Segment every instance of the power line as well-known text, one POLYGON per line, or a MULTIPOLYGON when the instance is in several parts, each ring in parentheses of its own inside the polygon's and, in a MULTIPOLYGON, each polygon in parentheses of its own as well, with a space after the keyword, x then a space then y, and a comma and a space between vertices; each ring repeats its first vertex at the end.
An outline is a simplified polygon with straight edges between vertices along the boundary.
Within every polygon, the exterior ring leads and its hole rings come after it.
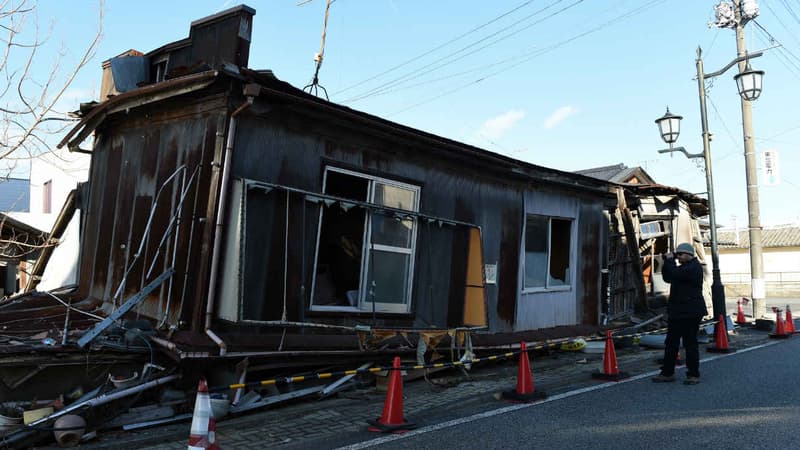
POLYGON ((786 0, 780 0, 783 5, 798 24, 800 24, 800 19, 793 9, 788 3, 786 0))
POLYGON ((528 5, 535 0, 528 0, 498 16, 489 21, 482 24, 436 47, 386 70, 334 93, 334 95, 341 93, 362 85, 368 82, 387 74, 416 61, 449 45, 467 36, 480 30, 528 5))
POLYGON ((800 58, 795 55, 784 45, 767 30, 760 23, 755 20, 753 20, 757 27, 769 38, 770 42, 775 43, 779 45, 779 51, 783 51, 796 60, 800 62, 800 58))
MULTIPOLYGON (((737 145, 737 141, 730 129, 728 127, 712 98, 710 96, 706 96, 707 99, 711 105, 717 117, 721 123, 729 138, 735 147, 737 145)), ((717 159, 718 161, 725 159, 734 154, 735 150, 729 152, 725 154, 721 157, 717 159)))
POLYGON ((786 134, 796 130, 800 129, 800 125, 798 125, 774 134, 768 137, 769 138, 763 138, 770 140, 776 137, 778 137, 786 134))
POLYGON ((391 116, 398 114, 423 105, 471 86, 501 73, 512 69, 548 52, 555 50, 576 40, 606 28, 618 22, 638 14, 658 3, 662 2, 659 0, 652 0, 628 12, 620 15, 588 30, 534 52, 516 63, 504 68, 486 75, 448 91, 389 114, 391 116))
POLYGON ((577 0, 573 3, 533 23, 501 36, 487 44, 465 54, 462 53, 504 32, 509 30, 566 0, 557 0, 552 3, 495 32, 481 38, 449 54, 439 58, 417 69, 395 78, 367 91, 342 101, 340 103, 351 103, 368 97, 403 83, 420 77, 435 70, 450 65, 454 59, 460 59, 471 55, 516 35, 557 15, 583 2, 585 0, 577 0))
POLYGON ((762 26, 758 22, 753 21, 761 32, 767 39, 759 35, 758 36, 762 41, 771 45, 779 45, 776 48, 779 62, 794 76, 800 80, 800 65, 791 59, 790 56, 797 58, 790 52, 772 35, 762 26))
MULTIPOLYGON (((787 32, 799 45, 800 41, 794 34, 783 22, 780 17, 771 7, 767 2, 762 0, 762 2, 767 8, 771 12, 775 19, 787 32)), ((756 20, 753 20, 759 27, 763 29, 756 20)))

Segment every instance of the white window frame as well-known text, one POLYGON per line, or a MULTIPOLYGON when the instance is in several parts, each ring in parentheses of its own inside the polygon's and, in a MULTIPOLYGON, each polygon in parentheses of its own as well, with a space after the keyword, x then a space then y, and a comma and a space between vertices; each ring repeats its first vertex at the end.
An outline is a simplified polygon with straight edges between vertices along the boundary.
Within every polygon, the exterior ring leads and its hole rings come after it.
MULTIPOLYGON (((409 248, 375 244, 371 245, 372 221, 369 212, 365 217, 361 265, 359 274, 360 280, 358 306, 338 306, 314 305, 314 296, 317 279, 317 267, 324 209, 320 209, 314 262, 313 279, 311 288, 310 311, 361 312, 372 312, 372 303, 369 299, 369 289, 367 277, 371 255, 370 250, 409 254, 409 259, 406 292, 406 297, 404 303, 387 303, 375 302, 375 313, 392 313, 405 314, 411 311, 412 294, 418 226, 416 217, 410 218, 413 222, 410 240, 411 244, 409 248)), ((324 171, 322 192, 326 193, 328 172, 335 172, 368 180, 368 190, 366 202, 372 203, 374 199, 376 182, 389 186, 410 190, 414 192, 414 203, 412 212, 418 212, 421 188, 418 186, 350 170, 329 166, 324 171)))
POLYGON ((523 232, 522 253, 521 257, 522 265, 522 294, 542 292, 547 292, 570 291, 573 286, 575 273, 574 275, 575 260, 573 257, 574 236, 573 235, 575 218, 569 217, 553 216, 542 214, 531 214, 529 213, 525 215, 525 226, 523 232), (545 287, 525 287, 525 281, 526 257, 525 253, 527 234, 527 222, 528 216, 539 216, 547 219, 547 253, 545 287), (570 222, 569 237, 570 235, 570 245, 568 250, 568 254, 570 259, 569 274, 569 284, 556 286, 549 286, 549 275, 551 254, 552 250, 551 245, 551 231, 553 218, 570 222))

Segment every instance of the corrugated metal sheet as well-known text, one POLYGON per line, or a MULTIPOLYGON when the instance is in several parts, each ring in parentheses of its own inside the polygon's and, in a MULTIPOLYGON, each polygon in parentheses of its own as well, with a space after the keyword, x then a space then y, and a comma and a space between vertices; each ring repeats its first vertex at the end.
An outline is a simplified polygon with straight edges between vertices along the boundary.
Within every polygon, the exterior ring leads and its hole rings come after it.
POLYGON ((225 102, 213 97, 205 102, 183 102, 160 106, 157 110, 144 108, 124 118, 124 122, 113 121, 98 130, 91 166, 88 203, 80 269, 80 294, 95 299, 119 304, 172 264, 175 232, 170 226, 178 212, 179 199, 185 194, 177 235, 179 240, 175 257, 176 274, 142 303, 138 312, 161 320, 166 302, 170 300, 169 315, 177 320, 183 301, 191 302, 191 307, 183 311, 187 321, 194 310, 196 300, 204 298, 203 291, 197 291, 197 283, 207 269, 197 263, 207 242, 199 238, 212 220, 207 214, 209 191, 215 187, 211 181, 212 165, 220 125, 224 124, 225 102), (118 297, 114 298, 124 280, 124 286, 118 297), (189 178, 196 171, 194 179, 189 178))

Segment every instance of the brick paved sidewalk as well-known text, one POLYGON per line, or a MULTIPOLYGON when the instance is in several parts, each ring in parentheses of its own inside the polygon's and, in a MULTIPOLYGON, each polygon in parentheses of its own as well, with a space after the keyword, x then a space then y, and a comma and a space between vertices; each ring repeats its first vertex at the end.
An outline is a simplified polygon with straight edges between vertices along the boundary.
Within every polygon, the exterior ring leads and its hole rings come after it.
MULTIPOLYGON (((301 400, 295 403, 224 420, 217 425, 218 440, 224 448, 259 449, 279 446, 320 445, 326 436, 362 431, 366 429, 367 421, 381 415, 385 394, 374 388, 343 392, 336 397, 320 401, 312 400, 301 400)), ((432 382, 421 380, 404 383, 404 411, 409 420, 425 426, 418 418, 449 412, 457 414, 459 410, 492 409, 504 405, 496 399, 498 392, 515 387, 517 366, 516 361, 475 365, 469 374, 456 370, 436 374, 432 382)), ((566 391, 599 383, 591 378, 590 372, 602 369, 602 353, 597 354, 558 352, 551 355, 534 357, 531 362, 536 389, 548 392, 566 391)), ((132 432, 102 435, 97 441, 81 446, 87 448, 115 447, 120 448, 183 449, 187 445, 189 424, 181 423, 173 425, 132 432)), ((616 350, 620 370, 636 375, 659 369, 657 362, 664 350, 633 346, 616 350)), ((729 337, 730 346, 741 349, 761 344, 768 340, 767 333, 744 327, 729 337)), ((705 356, 705 346, 701 344, 701 359, 705 356)))

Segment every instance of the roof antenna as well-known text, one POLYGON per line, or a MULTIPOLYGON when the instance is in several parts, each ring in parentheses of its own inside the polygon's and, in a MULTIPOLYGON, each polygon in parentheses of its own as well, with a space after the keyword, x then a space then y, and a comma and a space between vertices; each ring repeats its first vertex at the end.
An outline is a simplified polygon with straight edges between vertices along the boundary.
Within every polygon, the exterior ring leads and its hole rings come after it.
MULTIPOLYGON (((323 60, 327 26, 330 6, 334 0, 327 0, 327 2, 319 52, 315 54, 314 58, 316 65, 314 74, 311 82, 302 89, 311 94, 319 96, 319 89, 321 89, 325 96, 326 100, 330 101, 326 90, 323 86, 319 84, 319 73, 323 60)), ((307 0, 297 5, 302 5, 311 0, 307 0)))

